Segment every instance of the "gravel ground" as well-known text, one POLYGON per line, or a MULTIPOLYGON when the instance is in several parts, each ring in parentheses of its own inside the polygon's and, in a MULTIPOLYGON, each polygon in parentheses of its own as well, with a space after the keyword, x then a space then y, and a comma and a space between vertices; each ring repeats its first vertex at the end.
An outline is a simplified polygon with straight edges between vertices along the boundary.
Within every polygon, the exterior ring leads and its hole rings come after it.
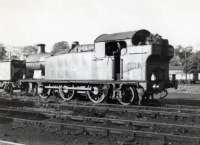
POLYGON ((163 99, 164 102, 170 104, 174 104, 189 105, 200 106, 200 84, 196 84, 192 85, 191 84, 187 84, 185 85, 179 85, 177 90, 173 89, 168 89, 169 94, 168 95, 165 99, 164 101, 163 99))
POLYGON ((195 94, 179 93, 169 93, 168 95, 163 101, 164 104, 170 104, 183 105, 198 106, 200 106, 200 94, 195 94))
POLYGON ((2 119, 0 119, 0 136, 1 140, 9 141, 17 143, 21 143, 27 145, 104 145, 117 145, 124 141, 120 140, 115 138, 111 139, 107 137, 97 136, 76 135, 65 135, 58 132, 52 131, 46 131, 45 129, 34 126, 30 126, 22 125, 18 126, 18 125, 13 123, 9 120, 10 121, 6 120, 2 121, 2 119))
POLYGON ((175 89, 171 88, 167 90, 171 93, 177 93, 192 94, 199 94, 200 96, 200 84, 193 84, 195 85, 189 84, 182 85, 184 84, 180 85, 178 85, 178 89, 175 89))

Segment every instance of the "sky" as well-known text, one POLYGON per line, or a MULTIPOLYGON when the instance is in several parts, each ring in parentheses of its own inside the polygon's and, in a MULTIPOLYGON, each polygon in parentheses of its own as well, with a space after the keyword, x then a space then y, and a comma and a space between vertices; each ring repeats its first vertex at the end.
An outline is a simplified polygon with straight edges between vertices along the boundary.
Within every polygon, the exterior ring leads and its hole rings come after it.
POLYGON ((0 42, 9 45, 16 46, 33 45, 39 43, 43 43, 47 44, 47 49, 50 51, 54 43, 61 41, 67 41, 71 44, 74 41, 78 41, 82 44, 89 43, 93 43, 94 39, 100 35, 106 33, 112 33, 128 31, 133 31, 141 29, 146 29, 153 33, 157 33, 168 39, 171 44, 174 45, 192 46, 200 50, 200 0, 0 0, 0 42))

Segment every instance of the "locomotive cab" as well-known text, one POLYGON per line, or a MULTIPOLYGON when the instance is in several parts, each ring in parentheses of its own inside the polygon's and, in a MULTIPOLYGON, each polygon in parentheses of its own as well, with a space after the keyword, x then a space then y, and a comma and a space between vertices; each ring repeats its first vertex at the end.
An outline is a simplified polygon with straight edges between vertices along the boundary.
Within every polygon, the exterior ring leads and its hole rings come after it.
POLYGON ((122 66, 123 60, 121 58, 121 51, 122 49, 127 47, 126 44, 126 42, 124 41, 112 41, 105 43, 105 52, 106 56, 113 56, 113 79, 116 80, 120 80, 122 77, 122 66))
POLYGON ((135 88, 143 88, 144 92, 140 94, 146 94, 151 95, 162 92, 166 90, 166 88, 173 87, 173 85, 169 79, 169 61, 173 56, 174 52, 174 48, 169 44, 167 39, 163 39, 159 34, 153 34, 148 31, 143 29, 143 30, 124 32, 120 33, 108 34, 104 34, 98 37, 95 41, 95 45, 96 55, 100 58, 106 57, 111 58, 113 62, 112 65, 112 79, 115 81, 122 81, 120 83, 129 82, 137 84, 135 88))

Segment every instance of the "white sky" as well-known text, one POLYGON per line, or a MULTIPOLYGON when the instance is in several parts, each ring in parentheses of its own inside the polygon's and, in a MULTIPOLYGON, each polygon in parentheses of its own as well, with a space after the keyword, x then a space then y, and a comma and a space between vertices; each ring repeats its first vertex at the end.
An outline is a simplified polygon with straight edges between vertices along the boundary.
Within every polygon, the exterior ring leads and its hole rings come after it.
POLYGON ((103 33, 111 33, 125 31, 129 31, 141 29, 147 29, 154 33, 158 33, 169 40, 171 44, 176 45, 180 44, 184 46, 192 45, 200 47, 200 0, 0 0, 0 42, 5 44, 17 46, 22 45, 26 45, 40 43, 46 43, 49 49, 50 49, 55 42, 62 41, 64 40, 70 42, 77 40, 81 43, 92 43, 97 36, 103 33))

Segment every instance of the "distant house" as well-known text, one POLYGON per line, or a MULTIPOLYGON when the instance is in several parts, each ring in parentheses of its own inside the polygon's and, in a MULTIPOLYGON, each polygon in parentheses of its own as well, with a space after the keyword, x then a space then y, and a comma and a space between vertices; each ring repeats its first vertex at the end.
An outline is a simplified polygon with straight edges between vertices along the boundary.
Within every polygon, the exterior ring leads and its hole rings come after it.
MULTIPOLYGON (((183 67, 184 66, 170 66, 169 69, 169 76, 171 80, 173 74, 177 75, 176 76, 176 79, 179 80, 186 80, 186 73, 182 70, 184 70, 183 67)), ((187 80, 193 80, 193 74, 191 73, 187 73, 187 80)))

